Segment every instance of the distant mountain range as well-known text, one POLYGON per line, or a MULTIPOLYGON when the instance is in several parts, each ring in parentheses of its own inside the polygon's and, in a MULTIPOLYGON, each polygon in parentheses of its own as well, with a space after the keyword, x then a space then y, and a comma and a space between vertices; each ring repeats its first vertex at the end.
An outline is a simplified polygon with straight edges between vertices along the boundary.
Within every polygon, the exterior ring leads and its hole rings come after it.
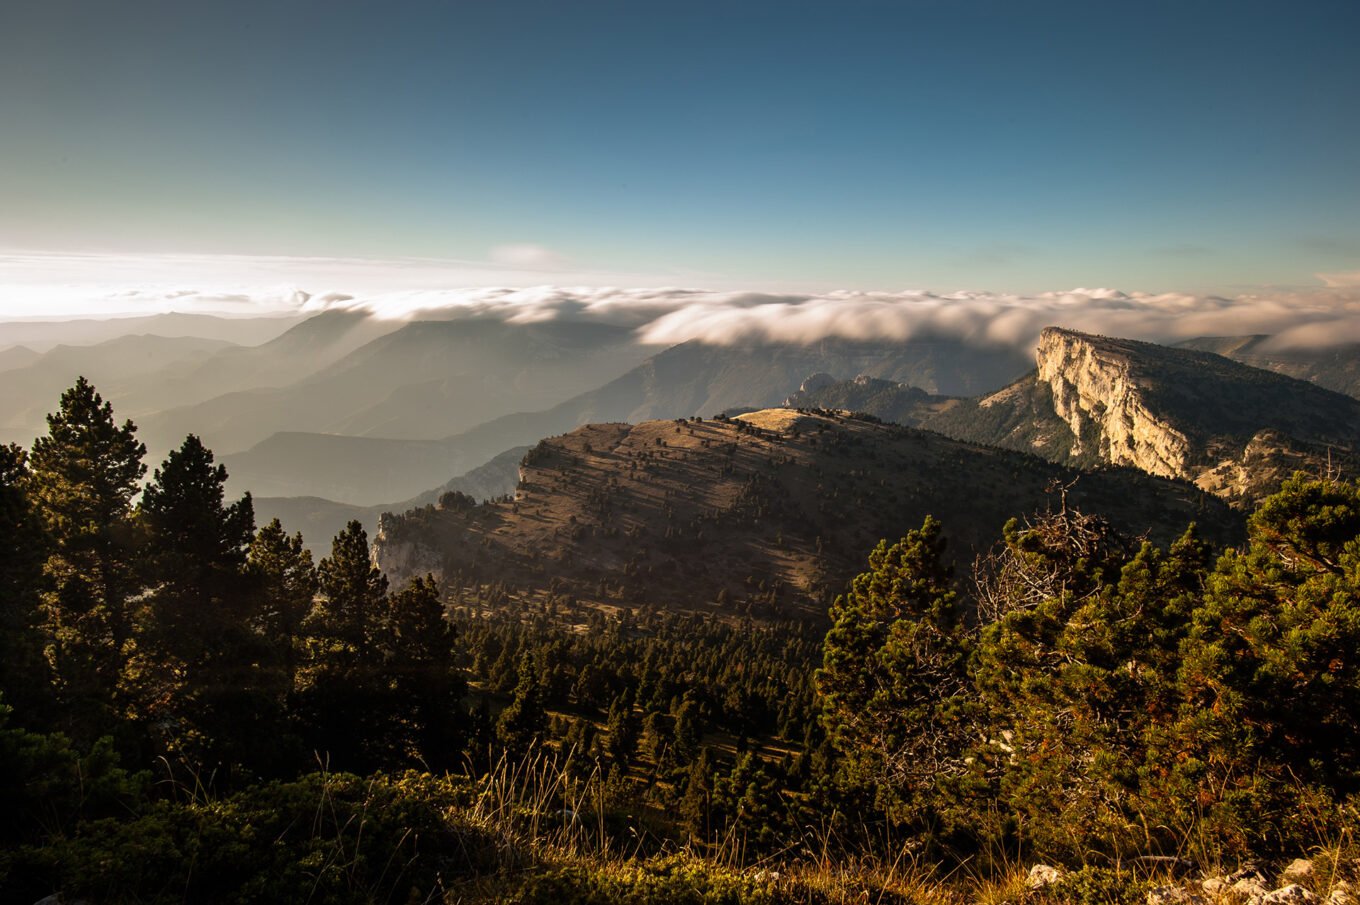
POLYGON ((625 327, 565 319, 523 323, 466 314, 408 321, 385 320, 357 310, 332 310, 304 318, 235 319, 180 315, 69 323, 28 322, 0 325, 0 440, 27 444, 45 430, 44 416, 79 373, 89 377, 121 416, 135 420, 153 466, 188 433, 197 433, 229 468, 233 492, 253 491, 260 503, 321 545, 351 516, 372 525, 380 512, 403 508, 478 469, 477 496, 504 493, 513 477, 505 452, 593 423, 682 418, 779 406, 867 412, 884 420, 938 431, 956 439, 1024 451, 1073 468, 1121 464, 1188 480, 1228 499, 1253 500, 1294 467, 1350 469, 1356 448, 1355 401, 1320 388, 1360 391, 1360 345, 1318 350, 1283 349, 1268 336, 1214 337, 1192 340, 1175 349, 1056 330, 1045 333, 1036 358, 1015 349, 940 338, 907 341, 708 344, 693 342, 663 349, 643 344, 625 327))
POLYGON ((371 538, 376 532, 380 516, 388 512, 403 513, 416 508, 436 505, 443 494, 454 491, 482 501, 512 494, 518 482, 520 461, 530 447, 516 447, 502 453, 483 465, 410 499, 398 502, 365 507, 351 505, 315 497, 257 497, 253 500, 257 523, 264 524, 276 517, 291 532, 302 532, 306 546, 318 557, 330 554, 332 539, 352 520, 360 521, 371 538))
POLYGON ((481 463, 505 449, 568 431, 584 423, 711 415, 737 405, 759 406, 778 405, 811 370, 849 376, 864 372, 894 380, 924 381, 953 390, 1001 385, 1022 372, 1027 363, 1019 354, 943 341, 861 343, 829 340, 810 345, 767 344, 743 346, 713 346, 695 342, 675 346, 652 356, 616 379, 541 411, 513 413, 489 420, 463 432, 432 441, 374 438, 300 432, 280 432, 247 451, 226 459, 235 484, 266 495, 311 494, 363 506, 409 496, 481 463))

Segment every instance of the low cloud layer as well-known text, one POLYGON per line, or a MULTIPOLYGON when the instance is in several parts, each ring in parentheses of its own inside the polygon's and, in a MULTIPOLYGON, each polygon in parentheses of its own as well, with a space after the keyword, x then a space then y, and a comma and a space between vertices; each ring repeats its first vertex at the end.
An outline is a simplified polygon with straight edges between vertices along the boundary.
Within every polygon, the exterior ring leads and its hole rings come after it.
POLYGON ((766 341, 813 342, 830 336, 855 340, 949 338, 987 345, 1030 347, 1045 326, 1056 325, 1089 332, 1166 342, 1206 335, 1274 334, 1278 347, 1315 346, 1360 341, 1360 289, 1341 287, 1229 297, 1183 294, 1152 294, 1090 288, 1031 295, 973 292, 939 293, 925 291, 792 293, 725 292, 683 289, 570 288, 547 286, 526 289, 491 289, 390 293, 311 307, 362 308, 382 317, 487 316, 522 323, 559 319, 605 322, 634 327, 644 341, 664 346, 691 340, 720 344, 766 341))
POLYGON ((1273 334, 1279 347, 1328 345, 1360 341, 1360 273, 1320 274, 1317 288, 1256 292, 1227 296, 1087 289, 1029 294, 982 292, 881 291, 774 292, 707 288, 614 288, 664 280, 664 275, 537 272, 522 268, 555 262, 551 252, 533 245, 499 250, 500 263, 201 256, 0 255, 0 312, 12 316, 83 316, 194 310, 240 316, 360 308, 383 318, 494 317, 517 323, 557 320, 603 322, 632 327, 644 341, 662 346, 692 340, 719 344, 757 341, 810 342, 829 337, 856 339, 954 338, 981 344, 1029 347, 1046 325, 1155 341, 1170 341, 1205 335, 1273 334), (580 281, 580 286, 532 285, 545 279, 580 281))

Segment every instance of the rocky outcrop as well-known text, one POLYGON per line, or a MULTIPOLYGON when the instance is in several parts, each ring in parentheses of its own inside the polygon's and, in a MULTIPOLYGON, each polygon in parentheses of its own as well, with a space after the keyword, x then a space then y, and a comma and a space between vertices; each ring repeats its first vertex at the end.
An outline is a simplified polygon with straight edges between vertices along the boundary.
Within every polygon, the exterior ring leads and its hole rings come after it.
POLYGON ((1191 478, 1195 454, 1189 438, 1149 408, 1128 356, 1120 354, 1116 347, 1095 343, 1082 334, 1050 327, 1043 332, 1036 354, 1039 380, 1047 384, 1051 392, 1054 412, 1067 423, 1074 437, 1073 457, 1094 452, 1100 460, 1111 464, 1132 466, 1162 477, 1191 478))
POLYGON ((371 545, 370 555, 372 564, 384 573, 392 587, 399 587, 410 579, 426 575, 442 576, 443 557, 420 540, 418 533, 408 530, 408 519, 385 512, 379 517, 377 530, 371 545))
POLYGON ((1360 448, 1360 405, 1354 399, 1300 381, 1232 362, 1218 355, 1050 328, 1042 333, 1036 356, 1035 389, 1050 397, 1049 408, 1072 435, 1066 461, 1134 467, 1158 476, 1188 480, 1219 497, 1249 504, 1272 492, 1295 470, 1355 474, 1360 448))
POLYGON ((1248 865, 1234 872, 1203 877, 1197 884, 1187 885, 1183 882, 1151 888, 1146 897, 1147 905, 1187 905, 1191 903, 1220 903, 1224 905, 1307 905, 1325 902, 1329 905, 1350 905, 1355 901, 1352 883, 1339 875, 1339 864, 1324 872, 1318 870, 1315 863, 1308 859, 1300 858, 1290 863, 1281 873, 1275 887, 1267 883, 1265 875, 1253 865, 1248 865))

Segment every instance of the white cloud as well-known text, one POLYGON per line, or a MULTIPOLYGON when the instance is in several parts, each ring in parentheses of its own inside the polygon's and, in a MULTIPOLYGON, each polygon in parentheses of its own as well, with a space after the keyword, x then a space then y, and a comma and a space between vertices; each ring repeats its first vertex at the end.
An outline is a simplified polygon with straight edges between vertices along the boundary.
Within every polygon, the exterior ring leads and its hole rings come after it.
POLYGON ((1332 288, 1360 288, 1360 271, 1350 271, 1352 272, 1328 273, 1318 274, 1319 278, 1323 280, 1325 285, 1332 288))
POLYGON ((605 322, 632 327, 644 341, 662 345, 692 340, 722 343, 768 340, 807 342, 830 336, 861 340, 948 337, 983 344, 1029 347, 1044 326, 1059 325, 1090 332, 1163 341, 1206 335, 1276 334, 1281 345, 1316 345, 1360 341, 1360 274, 1328 274, 1315 289, 1273 290, 1226 296, 1087 288, 1027 295, 989 292, 876 291, 778 292, 690 287, 616 288, 622 284, 662 283, 667 276, 576 271, 551 273, 566 285, 541 285, 545 272, 523 268, 529 260, 546 261, 551 252, 535 247, 504 255, 505 264, 407 259, 381 260, 207 256, 139 256, 0 254, 0 315, 102 315, 177 310, 245 314, 354 308, 386 318, 485 316, 521 323, 559 319, 605 322))

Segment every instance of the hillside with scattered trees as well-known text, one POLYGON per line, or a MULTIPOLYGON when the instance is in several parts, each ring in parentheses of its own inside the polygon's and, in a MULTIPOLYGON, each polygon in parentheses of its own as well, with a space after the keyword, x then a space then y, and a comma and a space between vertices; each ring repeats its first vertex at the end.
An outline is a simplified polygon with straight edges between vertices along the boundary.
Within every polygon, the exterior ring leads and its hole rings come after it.
MULTIPOLYGON (((654 605, 644 597, 587 607, 549 573, 539 595, 496 573, 390 582, 374 565, 362 525, 346 526, 319 561, 277 521, 257 527, 250 498, 228 499, 225 470, 194 435, 152 466, 135 431, 83 380, 64 393, 33 446, 0 449, 0 802, 0 895, 5 901, 176 902, 1039 902, 1247 901, 1246 882, 1340 902, 1355 878, 1354 809, 1360 776, 1360 486, 1325 475, 1295 475, 1251 512, 1244 539, 1193 525, 1194 509, 1169 507, 1141 532, 1059 492, 1047 506, 1009 512, 980 556, 958 557, 948 498, 926 499, 904 529, 863 546, 855 578, 835 585, 823 614, 654 605)), ((730 424, 662 423, 683 450, 721 436, 766 464, 777 433, 795 428, 863 465, 861 421, 796 414, 730 424)), ((470 514, 480 507, 451 494, 433 511, 470 514)), ((528 463, 529 483, 546 479, 550 448, 528 463)), ((893 442, 935 443, 906 433, 893 442)))

